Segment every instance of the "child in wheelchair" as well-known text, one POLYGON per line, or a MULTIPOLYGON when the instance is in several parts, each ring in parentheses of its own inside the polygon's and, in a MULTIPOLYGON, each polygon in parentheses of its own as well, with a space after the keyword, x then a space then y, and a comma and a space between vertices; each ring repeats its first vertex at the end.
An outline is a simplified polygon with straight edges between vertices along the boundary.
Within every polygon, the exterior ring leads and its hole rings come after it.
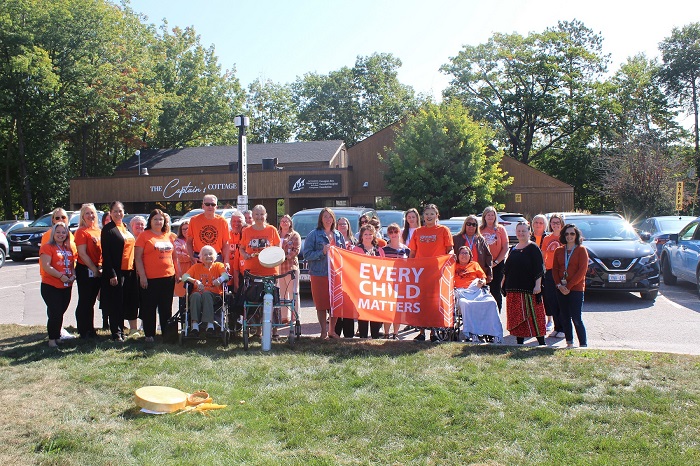
POLYGON ((204 326, 207 337, 215 334, 215 310, 223 305, 223 285, 228 279, 225 265, 220 262, 214 262, 217 254, 214 248, 210 246, 204 246, 200 251, 200 262, 191 266, 183 276, 183 280, 189 283, 193 288, 189 298, 189 304, 191 325, 190 336, 197 336, 200 331, 200 324, 204 326))

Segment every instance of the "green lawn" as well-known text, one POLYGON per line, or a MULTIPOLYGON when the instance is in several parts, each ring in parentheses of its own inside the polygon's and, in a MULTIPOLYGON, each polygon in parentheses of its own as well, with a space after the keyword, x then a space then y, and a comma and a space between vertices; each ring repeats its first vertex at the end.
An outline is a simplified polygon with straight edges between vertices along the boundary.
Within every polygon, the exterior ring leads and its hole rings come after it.
POLYGON ((419 464, 646 464, 700 464, 700 358, 694 356, 590 350, 565 350, 386 341, 323 342, 304 338, 293 347, 280 343, 264 355, 256 344, 246 353, 237 342, 227 348, 213 344, 163 345, 148 347, 139 339, 120 346, 104 341, 97 344, 70 342, 59 352, 46 347, 45 328, 0 325, 0 390, 3 408, 0 412, 0 459, 5 464, 116 465, 139 464, 419 464), (133 391, 144 385, 166 385, 190 392, 202 388, 227 407, 206 417, 196 413, 157 416, 140 413, 133 403, 133 391))

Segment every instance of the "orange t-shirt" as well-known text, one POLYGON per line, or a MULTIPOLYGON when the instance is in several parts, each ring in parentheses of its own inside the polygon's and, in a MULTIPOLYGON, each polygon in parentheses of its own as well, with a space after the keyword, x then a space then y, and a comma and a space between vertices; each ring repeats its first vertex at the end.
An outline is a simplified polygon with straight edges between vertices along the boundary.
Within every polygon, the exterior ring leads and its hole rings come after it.
MULTIPOLYGON (((95 266, 99 267, 102 261, 101 238, 101 229, 98 227, 80 227, 75 234, 75 242, 76 246, 85 245, 87 254, 95 266)), ((78 254, 77 262, 83 265, 87 265, 83 261, 78 254)))
POLYGON ((409 249, 415 252, 415 258, 433 257, 447 254, 446 250, 453 247, 453 240, 450 231, 446 226, 438 224, 432 227, 424 226, 417 228, 411 238, 409 249))
POLYGON ((190 221, 190 225, 187 236, 192 238, 193 251, 198 254, 203 246, 208 245, 212 246, 216 250, 217 254, 221 254, 223 250, 223 246, 229 239, 229 228, 228 223, 224 217, 215 214, 213 219, 209 220, 203 213, 194 216, 190 221))
POLYGON ((550 234, 544 238, 542 245, 542 251, 544 255, 545 269, 550 271, 553 267, 554 257, 555 250, 562 244, 559 241, 559 235, 550 234))
POLYGON ((488 246, 494 261, 498 258, 504 248, 508 248, 509 243, 507 233, 505 229, 502 225, 498 225, 495 231, 490 228, 481 229, 480 231, 488 246))
POLYGON ((220 278, 226 269, 225 265, 220 262, 214 262, 208 270, 203 263, 196 263, 188 269, 186 273, 190 275, 191 278, 201 281, 204 286, 205 291, 209 291, 219 295, 223 294, 223 288, 220 284, 217 288, 213 285, 213 281, 220 278))
MULTIPOLYGON (((68 248, 64 248, 60 247, 56 244, 45 244, 40 246, 40 255, 48 254, 51 257, 50 264, 53 268, 65 275, 74 276, 75 260, 77 256, 77 251, 74 243, 70 242, 68 248)), ((58 288, 71 287, 72 283, 66 285, 58 278, 54 277, 47 273, 43 273, 43 268, 39 267, 42 272, 41 277, 42 283, 58 288)))
POLYGON ((136 239, 127 228, 123 223, 120 225, 116 225, 116 227, 121 233, 123 237, 124 241, 124 245, 122 255, 121 270, 134 270, 134 248, 136 239))
MULTIPOLYGON (((45 232, 42 236, 41 243, 40 241, 40 246, 44 246, 43 245, 48 243, 50 239, 51 235, 52 228, 51 228, 45 232)), ((74 246, 74 238, 73 234, 69 231, 69 239, 70 243, 74 246)), ((40 270, 40 275, 43 279, 44 275, 44 271, 40 266, 39 272, 40 270)))
MULTIPOLYGON (((249 254, 258 253, 267 247, 272 246, 279 246, 281 242, 279 234, 276 228, 271 225, 267 225, 261 230, 256 230, 254 226, 250 226, 242 231, 240 246, 249 254)), ((244 260, 242 271, 249 270, 251 274, 263 276, 278 275, 278 267, 268 268, 261 265, 257 256, 244 260)))
POLYGON ((135 247, 139 247, 143 249, 142 258, 147 279, 154 279, 175 276, 174 255, 175 247, 172 233, 155 232, 151 230, 145 230, 136 240, 135 247))
POLYGON ((476 277, 477 278, 486 279, 486 275, 478 262, 472 260, 472 261, 465 265, 457 264, 455 269, 454 282, 454 288, 468 288, 476 277))
POLYGON ((229 256, 228 260, 231 272, 238 271, 241 269, 242 262, 240 258, 240 254, 239 247, 241 243, 242 233, 235 233, 232 231, 230 231, 229 246, 229 256))

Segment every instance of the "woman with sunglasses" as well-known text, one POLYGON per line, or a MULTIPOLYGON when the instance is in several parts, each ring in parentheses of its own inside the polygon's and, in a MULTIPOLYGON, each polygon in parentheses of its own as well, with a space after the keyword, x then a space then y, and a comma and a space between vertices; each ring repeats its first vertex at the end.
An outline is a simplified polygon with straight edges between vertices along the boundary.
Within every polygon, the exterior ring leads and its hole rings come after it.
POLYGON ((492 271, 491 264, 493 260, 490 250, 479 230, 478 221, 476 215, 469 215, 464 222, 461 231, 457 234, 453 236, 454 250, 457 251, 463 246, 468 247, 471 253, 472 261, 477 262, 486 275, 486 283, 490 283, 492 279, 492 271))
POLYGON ((108 312, 112 340, 116 342, 124 342, 123 320, 135 321, 138 317, 138 298, 139 294, 136 274, 134 268, 134 246, 136 240, 123 222, 124 214, 124 208, 122 202, 115 201, 110 204, 111 222, 104 226, 101 235, 103 270, 100 295, 102 307, 108 312))
POLYGON ((584 301, 585 277, 588 267, 588 256, 586 248, 580 244, 583 238, 579 229, 573 224, 568 224, 563 227, 560 237, 560 241, 563 245, 556 249, 554 256, 552 273, 554 282, 556 285, 559 308, 567 346, 569 348, 573 347, 573 337, 572 320, 576 331, 580 347, 587 347, 586 329, 582 320, 582 306, 584 301))
POLYGON ((506 293, 507 311, 507 328, 511 335, 515 336, 518 344, 523 344, 526 337, 536 337, 539 345, 545 345, 545 312, 541 297, 542 288, 541 284, 544 273, 544 264, 541 250, 530 239, 530 228, 526 222, 519 222, 516 227, 517 244, 512 247, 504 266, 504 277, 501 286, 506 293))
POLYGON ((63 320, 63 316, 70 303, 72 286, 75 279, 74 266, 77 253, 75 246, 69 239, 68 223, 58 221, 52 226, 47 243, 40 246, 40 264, 42 272, 41 287, 41 295, 47 306, 47 320, 48 343, 49 347, 56 347, 60 339, 63 320))
POLYGON ((560 214, 552 214, 550 218, 548 230, 550 234, 544 237, 541 248, 544 255, 545 267, 544 289, 543 294, 547 323, 546 328, 552 338, 564 338, 565 336, 561 322, 556 288, 552 273, 554 257, 556 249, 561 246, 560 240, 561 232, 564 222, 564 217, 560 214))

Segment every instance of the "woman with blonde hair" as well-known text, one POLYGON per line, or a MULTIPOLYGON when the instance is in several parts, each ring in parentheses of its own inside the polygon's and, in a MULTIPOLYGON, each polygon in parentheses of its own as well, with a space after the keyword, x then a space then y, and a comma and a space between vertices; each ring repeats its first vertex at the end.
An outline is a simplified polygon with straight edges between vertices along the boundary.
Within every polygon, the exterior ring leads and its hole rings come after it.
POLYGON ((496 209, 492 206, 488 206, 483 211, 480 229, 481 234, 489 248, 493 259, 491 264, 492 270, 492 278, 490 286, 490 292, 496 301, 500 312, 502 308, 501 284, 504 272, 504 264, 509 246, 507 233, 504 227, 498 223, 498 217, 496 209))
POLYGON ((75 313, 78 332, 83 339, 97 337, 94 325, 94 306, 100 290, 102 257, 101 238, 101 229, 98 225, 98 215, 94 203, 83 204, 80 210, 80 220, 79 227, 74 236, 77 253, 76 278, 79 297, 75 313))

